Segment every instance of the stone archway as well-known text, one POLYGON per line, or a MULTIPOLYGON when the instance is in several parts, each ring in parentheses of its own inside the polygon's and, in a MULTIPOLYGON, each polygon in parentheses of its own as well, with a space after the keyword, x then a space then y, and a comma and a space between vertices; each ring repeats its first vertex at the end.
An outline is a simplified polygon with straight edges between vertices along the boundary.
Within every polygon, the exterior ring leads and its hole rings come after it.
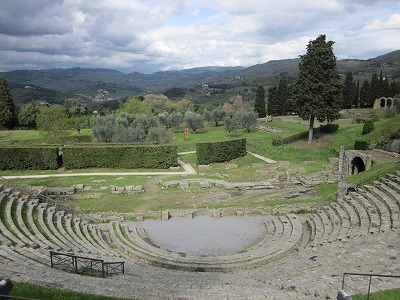
POLYGON ((367 154, 362 151, 356 150, 348 150, 343 152, 341 160, 341 171, 344 176, 354 175, 363 171, 370 169, 372 160, 371 156, 367 154))
POLYGON ((373 104, 373 108, 376 109, 389 109, 392 107, 394 103, 394 99, 390 97, 383 97, 375 99, 375 100, 373 104))
POLYGON ((364 162, 362 158, 358 156, 357 156, 352 159, 350 165, 351 163, 351 175, 354 175, 358 173, 362 172, 366 170, 366 167, 364 162))

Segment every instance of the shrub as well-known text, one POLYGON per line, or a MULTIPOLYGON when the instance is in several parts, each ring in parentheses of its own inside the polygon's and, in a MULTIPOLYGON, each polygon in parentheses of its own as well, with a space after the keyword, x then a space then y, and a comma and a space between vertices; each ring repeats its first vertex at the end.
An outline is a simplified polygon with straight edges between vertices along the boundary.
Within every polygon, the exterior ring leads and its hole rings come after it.
POLYGON ((354 149, 357 150, 368 150, 369 146, 368 142, 364 140, 356 140, 354 145, 354 149))
POLYGON ((373 131, 374 129, 374 121, 372 120, 366 120, 364 123, 362 134, 364 135, 369 133, 373 131))
POLYGON ((338 131, 339 127, 339 126, 340 125, 336 124, 329 123, 325 125, 320 125, 320 131, 323 133, 330 133, 338 131))

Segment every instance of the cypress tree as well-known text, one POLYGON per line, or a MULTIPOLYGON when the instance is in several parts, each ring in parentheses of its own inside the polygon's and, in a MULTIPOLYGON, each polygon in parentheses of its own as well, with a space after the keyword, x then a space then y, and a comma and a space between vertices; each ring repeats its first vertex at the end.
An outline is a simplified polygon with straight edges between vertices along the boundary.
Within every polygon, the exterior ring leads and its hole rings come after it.
POLYGON ((341 106, 341 92, 342 84, 339 76, 337 72, 336 61, 336 57, 333 52, 333 41, 326 41, 326 35, 320 35, 317 39, 310 41, 307 47, 307 53, 301 56, 301 60, 299 64, 300 73, 293 90, 293 96, 299 116, 305 120, 309 120, 309 134, 308 143, 312 143, 313 133, 313 128, 315 119, 321 122, 326 120, 330 122, 338 118, 339 113, 341 106))
POLYGON ((357 82, 354 95, 353 104, 355 108, 359 108, 360 102, 359 104, 360 100, 360 88, 359 81, 357 81, 357 82))
POLYGON ((278 92, 277 98, 278 96, 279 110, 279 115, 283 115, 287 113, 288 109, 288 85, 287 81, 285 77, 281 77, 280 81, 278 85, 278 89, 277 94, 278 92))
POLYGON ((261 85, 260 84, 257 88, 256 94, 255 105, 255 111, 258 115, 259 118, 265 117, 266 116, 265 99, 265 90, 263 86, 261 85))
POLYGON ((0 129, 10 129, 14 128, 17 124, 17 117, 13 100, 10 91, 7 81, 4 78, 0 77, 0 129))
POLYGON ((277 86, 273 86, 268 89, 268 115, 276 116, 279 115, 279 111, 280 111, 279 107, 278 90, 277 86))
POLYGON ((350 72, 349 71, 346 75, 343 86, 342 91, 342 108, 352 108, 353 103, 354 99, 355 88, 352 73, 350 72))

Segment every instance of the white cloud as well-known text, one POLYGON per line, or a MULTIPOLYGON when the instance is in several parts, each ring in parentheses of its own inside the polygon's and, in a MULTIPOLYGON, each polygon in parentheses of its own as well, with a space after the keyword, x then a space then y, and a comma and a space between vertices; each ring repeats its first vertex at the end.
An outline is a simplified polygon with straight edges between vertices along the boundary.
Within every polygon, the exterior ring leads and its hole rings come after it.
POLYGON ((12 1, 0 0, 2 7, 0 14, 0 71, 18 68, 71 67, 76 66, 113 68, 128 71, 152 72, 161 69, 176 69, 209 65, 218 65, 222 66, 239 65, 247 66, 273 59, 293 58, 305 53, 307 42, 321 34, 327 34, 327 39, 335 41, 334 49, 337 57, 366 58, 400 48, 400 42, 393 37, 400 35, 400 7, 395 0, 328 0, 324 1, 308 0, 290 0, 286 1, 256 0, 245 2, 241 0, 179 0, 167 2, 163 0, 60 0, 12 1))

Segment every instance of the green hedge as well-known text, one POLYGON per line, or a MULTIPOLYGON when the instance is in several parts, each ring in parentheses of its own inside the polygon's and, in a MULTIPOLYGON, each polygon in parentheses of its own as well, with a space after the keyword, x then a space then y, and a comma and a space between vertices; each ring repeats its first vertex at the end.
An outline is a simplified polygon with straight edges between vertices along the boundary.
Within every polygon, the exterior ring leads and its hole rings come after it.
POLYGON ((374 121, 372 120, 369 120, 365 121, 363 126, 362 135, 364 135, 369 133, 373 131, 374 129, 374 121))
MULTIPOLYGON (((153 168, 165 169, 177 165, 177 146, 173 145, 158 145, 124 146, 120 145, 98 146, 94 147, 89 145, 83 146, 64 147, 62 151, 64 166, 69 169, 100 168, 121 168, 125 169, 134 168, 153 168)), ((51 147, 0 147, 0 169, 5 170, 12 169, 37 170, 58 169, 57 156, 57 146, 51 147)))
POLYGON ((0 147, 0 169, 3 170, 19 169, 20 170, 53 170, 58 168, 57 161, 57 147, 34 147, 36 148, 28 147, 0 147))
POLYGON ((196 144, 197 159, 197 164, 208 164, 218 162, 230 161, 231 160, 240 157, 245 156, 247 152, 246 149, 246 139, 236 139, 232 140, 221 141, 209 142, 202 142, 196 144))
POLYGON ((357 150, 368 150, 369 146, 369 143, 367 141, 363 140, 356 140, 354 145, 354 149, 357 150))
POLYGON ((177 146, 173 145, 144 145, 142 146, 113 146, 93 147, 89 146, 67 147, 63 148, 63 158, 65 167, 69 169, 96 168, 158 168, 163 169, 177 165, 177 146))
MULTIPOLYGON (((310 131, 305 131, 300 133, 292 135, 287 137, 275 139, 272 140, 272 145, 275 146, 279 146, 291 143, 299 140, 308 138, 309 132, 310 131)), ((331 133, 336 131, 339 129, 339 125, 330 123, 325 125, 320 125, 320 127, 314 128, 314 134, 319 133, 331 133)))

